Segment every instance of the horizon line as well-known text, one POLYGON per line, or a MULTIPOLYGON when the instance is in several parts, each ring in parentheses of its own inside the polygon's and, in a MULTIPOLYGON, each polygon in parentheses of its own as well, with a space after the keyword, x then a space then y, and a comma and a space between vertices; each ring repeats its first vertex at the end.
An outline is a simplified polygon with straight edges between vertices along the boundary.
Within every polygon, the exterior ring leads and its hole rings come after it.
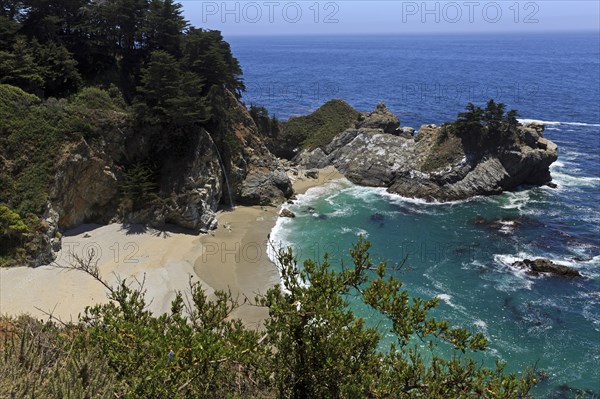
MULTIPOLYGON (((553 34, 561 35, 578 34, 596 34, 600 35, 600 29, 582 29, 578 30, 556 30, 534 31, 523 30, 519 31, 460 31, 450 32, 446 31, 440 32, 435 32, 431 31, 427 32, 371 32, 366 33, 356 32, 344 32, 330 33, 324 32, 314 33, 310 32, 304 33, 290 33, 286 32, 272 33, 233 33, 229 34, 221 30, 222 35, 229 37, 328 37, 361 36, 427 36, 425 35, 434 36, 469 35, 469 34, 478 35, 500 35, 523 34, 530 35, 553 34)), ((600 40, 600 36, 597 38, 600 40)))

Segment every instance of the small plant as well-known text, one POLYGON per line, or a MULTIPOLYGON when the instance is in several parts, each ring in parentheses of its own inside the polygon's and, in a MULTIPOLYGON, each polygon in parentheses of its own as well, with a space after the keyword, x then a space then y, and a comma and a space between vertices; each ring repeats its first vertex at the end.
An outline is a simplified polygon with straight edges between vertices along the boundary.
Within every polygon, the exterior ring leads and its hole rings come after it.
POLYGON ((124 173, 125 178, 121 186, 121 207, 127 211, 134 211, 145 207, 154 202, 158 199, 156 179, 154 170, 149 164, 139 162, 134 164, 124 173))

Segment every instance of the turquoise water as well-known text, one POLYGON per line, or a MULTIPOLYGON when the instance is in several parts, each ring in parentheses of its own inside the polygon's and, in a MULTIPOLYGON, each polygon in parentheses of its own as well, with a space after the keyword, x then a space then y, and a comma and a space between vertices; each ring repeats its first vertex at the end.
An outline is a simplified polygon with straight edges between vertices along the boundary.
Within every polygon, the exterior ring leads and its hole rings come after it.
MULTIPOLYGON (((491 96, 520 111, 522 118, 542 120, 546 125, 546 136, 559 145, 559 160, 550 169, 558 189, 536 188, 453 204, 430 204, 390 195, 381 189, 358 187, 342 180, 308 192, 290 207, 297 215, 296 219, 280 219, 270 238, 296 248, 300 259, 319 258, 327 251, 338 268, 360 233, 373 242, 372 253, 376 258, 398 262, 408 255, 408 269, 401 277, 411 295, 442 299, 437 312, 456 325, 484 333, 492 342, 484 360, 505 359, 513 372, 535 364, 550 377, 534 390, 538 398, 600 397, 600 38, 597 33, 572 35, 516 35, 446 36, 231 38, 233 50, 241 63, 249 89, 243 100, 267 107, 280 118, 309 112, 331 98, 342 98, 360 110, 370 110, 382 99, 400 118, 404 127, 453 120, 469 100, 480 104, 491 96), (543 257, 577 268, 586 278, 577 280, 527 276, 509 267, 515 259, 543 257)), ((356 308, 367 320, 376 317, 366 309, 356 308)))
MULTIPOLYGON (((536 215, 543 212, 555 195, 551 190, 542 188, 447 205, 429 205, 392 196, 379 189, 357 187, 346 181, 336 181, 299 197, 298 201, 290 207, 298 216, 294 219, 280 219, 271 237, 283 246, 292 245, 300 259, 321 258, 326 251, 338 269, 342 261, 349 262, 348 249, 361 234, 373 243, 372 252, 376 258, 396 263, 408 256, 407 267, 401 277, 411 295, 429 298, 437 296, 442 300, 437 313, 450 320, 454 326, 460 326, 484 333, 491 342, 490 350, 485 356, 490 365, 498 358, 509 362, 513 372, 537 364, 550 378, 535 390, 543 398, 562 384, 585 391, 598 392, 600 349, 598 338, 600 327, 600 285, 598 281, 600 256, 592 257, 591 244, 576 240, 563 251, 556 251, 552 239, 548 230, 554 228, 542 224, 536 215), (518 258, 544 256, 576 268, 588 278, 577 282, 548 277, 531 277, 511 268, 510 264, 518 258), (504 219, 505 223, 492 226, 475 223, 480 218, 491 220, 504 219), (577 263, 572 257, 586 259, 577 263)), ((362 307, 359 312, 366 319, 374 316, 362 307)))

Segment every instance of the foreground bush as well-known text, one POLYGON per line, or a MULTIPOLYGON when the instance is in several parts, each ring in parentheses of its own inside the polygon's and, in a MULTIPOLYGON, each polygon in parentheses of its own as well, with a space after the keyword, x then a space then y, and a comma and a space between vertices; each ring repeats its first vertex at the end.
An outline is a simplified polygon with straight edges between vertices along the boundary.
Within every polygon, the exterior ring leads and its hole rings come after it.
POLYGON ((31 399, 46 399, 55 398, 68 399, 91 398, 114 398, 119 384, 115 373, 109 366, 103 354, 95 348, 74 348, 75 340, 81 333, 75 326, 59 327, 51 323, 42 323, 27 317, 21 317, 15 320, 0 318, 0 398, 31 399))
MULTIPOLYGON (((157 317, 148 311, 141 282, 140 289, 132 289, 124 280, 116 287, 110 287, 101 279, 92 254, 85 260, 78 259, 72 268, 88 273, 105 285, 109 292, 110 303, 88 308, 80 321, 81 332, 70 326, 47 330, 48 339, 28 341, 24 344, 31 360, 23 363, 17 344, 4 345, 2 356, 20 368, 14 374, 27 376, 15 380, 14 387, 7 378, 0 386, 9 392, 20 392, 24 381, 33 381, 40 386, 53 386, 54 375, 60 376, 61 386, 72 384, 75 397, 103 397, 104 393, 115 392, 113 397, 136 398, 356 398, 526 398, 535 380, 530 370, 520 376, 504 374, 502 363, 494 369, 482 368, 468 354, 486 349, 486 339, 480 334, 472 334, 463 329, 450 328, 448 322, 429 317, 428 312, 438 304, 437 300, 410 299, 399 280, 392 276, 399 269, 373 263, 368 252, 370 243, 360 240, 351 251, 353 265, 340 272, 333 271, 326 257, 322 264, 307 260, 300 269, 290 251, 279 251, 279 264, 284 286, 271 288, 266 295, 256 298, 254 305, 268 307, 270 315, 263 332, 251 331, 228 316, 237 305, 229 293, 217 292, 213 300, 209 300, 199 284, 192 283, 189 295, 178 294, 172 303, 171 312, 157 317), (349 297, 358 298, 387 321, 396 340, 386 351, 380 350, 383 336, 380 330, 368 326, 349 309, 349 297), (47 353, 48 341, 72 343, 69 353, 47 353), (437 345, 449 347, 455 353, 449 360, 436 355, 437 345), (107 370, 100 375, 82 378, 83 370, 107 370), (101 380, 104 390, 90 396, 81 389, 95 389, 101 380), (72 365, 60 369, 59 364, 72 365)), ((9 334, 14 343, 14 337, 27 335, 9 334)))

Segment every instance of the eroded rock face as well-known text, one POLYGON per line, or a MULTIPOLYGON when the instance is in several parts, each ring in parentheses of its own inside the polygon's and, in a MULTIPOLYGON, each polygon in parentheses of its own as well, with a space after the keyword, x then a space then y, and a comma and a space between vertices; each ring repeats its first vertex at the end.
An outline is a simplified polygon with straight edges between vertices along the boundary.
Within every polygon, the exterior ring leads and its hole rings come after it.
POLYGON ((541 258, 533 260, 527 259, 515 262, 511 266, 527 270, 527 273, 532 275, 549 274, 567 278, 575 278, 582 277, 580 273, 575 269, 568 266, 557 264, 550 260, 541 258))
POLYGON ((216 228, 216 212, 224 192, 225 180, 217 152, 210 134, 202 128, 198 133, 196 144, 191 157, 182 165, 175 156, 165 164, 161 190, 171 195, 165 195, 164 207, 158 208, 142 222, 153 224, 170 223, 197 232, 203 232, 216 228))
POLYGON ((234 202, 246 205, 275 205, 285 202, 293 193, 292 184, 281 161, 268 150, 261 136, 255 123, 246 107, 238 101, 232 93, 226 91, 225 96, 226 106, 229 111, 231 118, 223 123, 221 134, 232 134, 239 143, 239 149, 230 155, 228 167, 230 183, 232 187, 234 202))
POLYGON ((407 197, 420 198, 430 201, 450 201, 466 199, 478 195, 491 195, 514 189, 520 185, 544 185, 551 181, 549 167, 557 158, 557 146, 542 136, 543 126, 532 124, 517 127, 514 135, 506 139, 499 147, 485 148, 475 151, 466 148, 460 139, 454 136, 445 136, 441 127, 434 125, 423 125, 414 137, 387 134, 381 129, 349 129, 338 135, 325 148, 302 154, 296 160, 305 167, 321 167, 334 164, 349 180, 359 185, 388 187, 388 191, 407 197))
POLYGON ((54 213, 59 216, 54 218, 58 227, 63 230, 69 229, 86 222, 95 222, 106 223, 114 216, 118 203, 118 177, 119 171, 105 152, 92 149, 88 143, 83 139, 78 143, 66 148, 58 164, 54 185, 50 193, 49 199, 54 213))

